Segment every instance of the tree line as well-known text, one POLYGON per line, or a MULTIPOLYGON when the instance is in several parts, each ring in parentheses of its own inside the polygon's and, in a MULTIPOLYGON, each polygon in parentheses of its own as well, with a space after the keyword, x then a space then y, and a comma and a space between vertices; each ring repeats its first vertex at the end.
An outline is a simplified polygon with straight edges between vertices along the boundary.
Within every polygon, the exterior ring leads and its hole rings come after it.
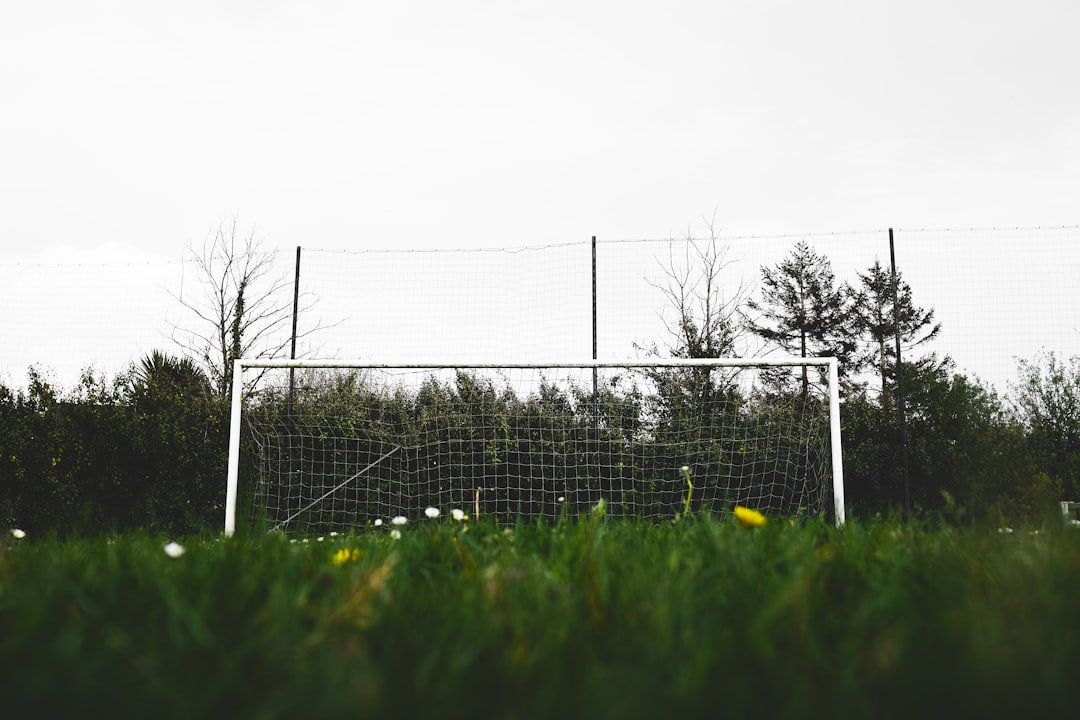
MULTIPOLYGON (((1015 523, 1039 517, 1061 499, 1080 499, 1080 360, 1047 353, 1021 361, 1007 397, 957 369, 951 359, 922 350, 944 331, 931 308, 920 307, 909 284, 876 262, 858 274, 857 284, 837 282, 829 260, 802 241, 777 265, 762 267, 758 291, 725 296, 720 278, 726 255, 716 235, 696 247, 696 261, 677 271, 673 263, 663 289, 676 316, 665 342, 642 347, 657 356, 696 358, 727 357, 754 340, 760 349, 805 357, 834 356, 840 358, 845 476, 849 513, 888 512, 902 504, 905 471, 916 511, 944 513, 956 521, 1015 523), (906 416, 906 454, 901 443, 897 392, 902 383, 906 416), (893 345, 897 334, 904 354, 898 369, 893 345)), ((183 531, 218 528, 222 512, 228 428, 228 369, 237 353, 262 346, 253 318, 262 318, 264 328, 279 326, 287 301, 251 290, 252 271, 266 274, 266 263, 213 265, 213 252, 238 253, 227 232, 206 254, 204 283, 216 289, 214 311, 200 314, 208 329, 188 335, 181 357, 156 350, 111 380, 87 371, 74 389, 57 389, 32 368, 25 390, 0 386, 0 521, 41 531, 84 532, 143 527, 183 531), (196 348, 191 338, 206 340, 196 348)), ((724 390, 719 376, 708 380, 658 375, 648 380, 668 387, 664 402, 705 403, 705 394, 724 390)), ((769 379, 772 396, 811 402, 818 378, 809 369, 795 375, 776 373, 769 379)), ((515 413, 541 412, 552 422, 552 408, 563 407, 565 421, 594 399, 550 392, 515 413)), ((589 436, 579 412, 567 428, 567 437, 589 436)), ((629 389, 603 398, 608 403, 640 402, 629 389)), ((428 389, 448 403, 461 388, 428 389)), ((611 445, 612 467, 618 467, 617 447, 611 445)), ((252 254, 251 242, 240 246, 239 254, 252 254)), ((663 455, 661 443, 651 452, 663 455)))
MULTIPOLYGON (((801 240, 779 264, 761 267, 759 291, 753 296, 725 297, 715 279, 726 262, 726 249, 713 232, 699 245, 692 271, 670 272, 667 294, 677 316, 666 352, 676 357, 720 357, 735 353, 747 336, 762 343, 765 349, 802 357, 835 356, 840 362, 846 498, 856 512, 886 512, 905 503, 905 482, 910 486, 910 501, 918 511, 945 512, 952 517, 987 522, 1017 522, 1053 513, 1055 501, 1080 497, 1080 359, 1062 360, 1050 352, 1020 362, 1008 396, 1002 396, 978 378, 958 371, 953 360, 925 350, 943 332, 931 308, 921 307, 901 273, 894 274, 877 261, 858 274, 856 283, 838 282, 829 259, 801 240), (899 389, 904 393, 904 428, 897 407, 899 389), (897 365, 897 344, 903 361, 897 365)), ((796 382, 804 397, 812 379, 806 370, 796 382)))
POLYGON ((220 526, 228 439, 228 405, 205 374, 190 360, 155 351, 124 373, 110 380, 86 370, 77 386, 66 390, 55 387, 31 368, 26 389, 0 388, 0 524, 39 534, 83 535, 143 528, 159 531, 188 532, 220 526))

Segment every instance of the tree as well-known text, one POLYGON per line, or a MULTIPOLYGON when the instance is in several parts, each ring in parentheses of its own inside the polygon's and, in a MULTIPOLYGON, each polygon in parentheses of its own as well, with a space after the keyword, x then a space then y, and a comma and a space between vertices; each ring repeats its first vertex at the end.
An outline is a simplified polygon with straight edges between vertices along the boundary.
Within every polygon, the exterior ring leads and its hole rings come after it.
MULTIPOLYGON (((761 300, 750 299, 746 304, 748 312, 743 314, 747 329, 764 340, 802 358, 836 356, 840 361, 841 372, 845 372, 855 348, 848 314, 850 290, 845 286, 837 286, 830 262, 826 257, 817 253, 804 241, 799 241, 788 257, 774 267, 762 267, 761 300)), ((801 374, 801 396, 806 399, 809 382, 805 365, 801 374)))
MULTIPOLYGON (((662 266, 665 282, 653 285, 662 292, 675 316, 674 322, 660 314, 671 339, 665 350, 672 358, 695 359, 712 359, 735 356, 741 329, 738 319, 738 309, 746 294, 741 282, 732 288, 725 286, 724 273, 732 264, 727 243, 719 235, 714 217, 704 219, 708 237, 695 238, 689 228, 683 240, 670 239, 667 264, 662 266)), ((676 407, 716 408, 716 400, 735 392, 730 374, 706 368, 648 370, 645 374, 657 388, 661 404, 660 416, 677 415, 676 407)), ((655 344, 646 351, 656 357, 661 354, 655 344)))
POLYGON ((144 357, 130 375, 129 401, 134 414, 132 433, 133 455, 142 477, 132 479, 140 499, 142 519, 146 526, 176 531, 209 526, 223 513, 223 484, 221 480, 227 461, 227 400, 216 393, 207 375, 189 357, 179 358, 156 350, 144 357))
MULTIPOLYGON (((899 320, 899 332, 902 350, 909 350, 929 342, 940 334, 941 323, 934 323, 934 310, 921 308, 913 305, 911 288, 897 272, 896 299, 894 303, 892 275, 876 259, 866 273, 859 273, 861 285, 855 294, 851 310, 856 331, 862 342, 854 361, 857 370, 872 368, 880 378, 880 401, 883 407, 891 406, 890 381, 895 382, 896 368, 893 349, 897 332, 897 315, 899 320)), ((924 357, 923 364, 930 361, 924 357)))
MULTIPOLYGON (((195 317, 191 325, 173 324, 172 339, 201 366, 208 376, 217 395, 228 397, 234 361, 239 358, 278 357, 291 342, 289 327, 292 314, 292 296, 287 291, 293 283, 286 272, 276 272, 274 266, 275 253, 264 249, 252 232, 242 237, 239 232, 238 221, 235 217, 229 223, 222 222, 204 241, 201 249, 188 248, 189 260, 195 267, 195 288, 190 290, 183 277, 179 292, 171 294, 195 317)), ((321 328, 317 326, 306 331, 299 336, 304 337, 321 328)))
MULTIPOLYGON (((737 345, 742 331, 737 310, 747 294, 742 283, 730 284, 726 272, 733 262, 729 257, 729 245, 719 236, 714 217, 704 219, 707 234, 705 238, 695 238, 689 228, 683 239, 670 238, 667 262, 661 265, 664 279, 654 285, 666 298, 665 311, 674 311, 674 315, 661 313, 669 340, 664 350, 669 357, 684 359, 711 359, 738 356, 737 345)), ((725 434, 723 428, 730 427, 742 399, 734 370, 695 367, 691 368, 653 368, 640 373, 656 391, 641 401, 651 421, 653 437, 654 462, 667 469, 681 467, 688 455, 718 457, 717 453, 710 454, 703 449, 725 434), (664 448, 671 447, 682 441, 679 457, 664 455, 664 448)), ((664 354, 654 344, 645 351, 655 357, 664 354)))
MULTIPOLYGON (((944 513, 947 520, 996 525, 1041 521, 1061 492, 1061 482, 1040 468, 1024 440, 1025 432, 992 389, 956 371, 951 359, 932 363, 903 363, 907 413, 908 465, 911 502, 917 510, 944 513)), ((898 422, 895 414, 880 407, 862 386, 849 389, 843 407, 845 499, 863 513, 883 511, 903 503, 900 449, 893 440, 898 422)))
POLYGON ((676 318, 673 323, 664 318, 665 326, 673 342, 666 349, 673 358, 719 358, 733 356, 739 335, 738 308, 745 298, 745 289, 741 283, 726 295, 721 275, 733 262, 728 258, 729 246, 718 236, 714 218, 705 220, 709 237, 702 239, 695 239, 689 229, 683 241, 670 240, 668 263, 663 267, 666 283, 655 285, 664 295, 676 318), (681 259, 676 256, 676 245, 682 246, 681 259))
POLYGON ((909 413, 908 429, 912 502, 929 510, 936 503, 952 504, 953 499, 970 521, 988 523, 1041 522, 1061 497, 1062 480, 1045 472, 1023 441, 1024 431, 992 389, 955 371, 954 363, 948 357, 943 361, 918 365, 904 363, 904 384, 909 413))
POLYGON ((1040 468, 1052 478, 1060 482, 1067 495, 1066 499, 1074 499, 1080 495, 1080 357, 1073 357, 1066 361, 1060 359, 1052 352, 1044 352, 1033 360, 1019 360, 1019 381, 1010 387, 1014 411, 1028 433, 1029 444, 1040 468))

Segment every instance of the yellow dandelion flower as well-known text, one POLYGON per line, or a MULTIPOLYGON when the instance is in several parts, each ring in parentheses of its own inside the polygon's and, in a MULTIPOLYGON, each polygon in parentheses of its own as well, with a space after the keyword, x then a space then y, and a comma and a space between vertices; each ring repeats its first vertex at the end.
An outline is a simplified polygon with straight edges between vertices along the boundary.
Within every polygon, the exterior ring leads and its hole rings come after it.
POLYGON ((340 566, 350 562, 356 562, 360 559, 361 551, 357 548, 340 548, 331 558, 332 564, 340 566))
POLYGON ((760 527, 765 525, 767 521, 766 517, 758 511, 741 506, 736 506, 733 511, 736 519, 743 527, 760 527))

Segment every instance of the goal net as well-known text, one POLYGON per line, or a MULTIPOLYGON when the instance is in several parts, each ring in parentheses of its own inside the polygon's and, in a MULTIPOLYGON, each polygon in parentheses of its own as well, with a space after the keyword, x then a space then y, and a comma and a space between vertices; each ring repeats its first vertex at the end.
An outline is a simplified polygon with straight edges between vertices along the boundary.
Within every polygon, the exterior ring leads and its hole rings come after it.
POLYGON ((840 525, 844 520, 836 359, 831 358, 759 360, 686 360, 497 365, 343 363, 339 361, 236 361, 224 530, 234 532, 238 506, 253 520, 283 530, 313 533, 358 529, 398 516, 417 519, 430 507, 509 522, 545 521, 582 515, 603 502, 606 514, 658 520, 689 512, 728 513, 736 504, 782 516, 827 515, 840 525))

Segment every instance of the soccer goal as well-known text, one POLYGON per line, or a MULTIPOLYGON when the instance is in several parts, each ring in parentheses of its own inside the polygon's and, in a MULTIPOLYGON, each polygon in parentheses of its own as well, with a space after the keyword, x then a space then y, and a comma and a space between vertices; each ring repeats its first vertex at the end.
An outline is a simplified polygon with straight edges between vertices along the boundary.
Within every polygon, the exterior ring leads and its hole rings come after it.
POLYGON ((845 522, 837 363, 833 358, 672 360, 527 364, 397 364, 320 361, 238 360, 235 366, 225 521, 226 534, 235 531, 238 508, 252 520, 282 530, 315 533, 363 528, 395 516, 419 518, 428 507, 503 520, 551 522, 589 512, 603 501, 606 514, 654 520, 701 512, 723 515, 739 504, 776 516, 828 515, 838 524, 845 522))

